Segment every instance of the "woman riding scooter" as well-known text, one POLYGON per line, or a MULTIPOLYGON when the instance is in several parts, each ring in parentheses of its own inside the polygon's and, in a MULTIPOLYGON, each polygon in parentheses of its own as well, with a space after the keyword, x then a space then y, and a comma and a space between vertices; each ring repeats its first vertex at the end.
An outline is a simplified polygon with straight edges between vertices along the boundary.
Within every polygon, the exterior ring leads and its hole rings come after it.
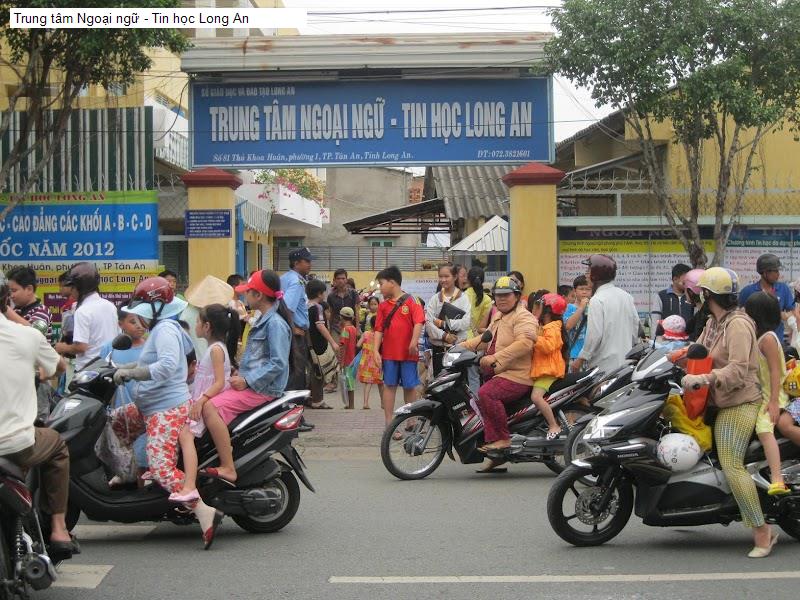
MULTIPOLYGON (((193 349, 191 340, 178 323, 178 317, 188 303, 176 297, 167 280, 160 277, 151 277, 140 282, 135 289, 132 299, 124 311, 138 315, 143 320, 150 333, 137 363, 123 366, 116 371, 113 379, 118 385, 131 379, 138 382, 132 389, 133 402, 114 411, 112 418, 112 429, 124 444, 131 445, 140 434, 146 431, 148 438, 146 450, 151 477, 168 492, 178 492, 182 487, 185 474, 177 468, 179 434, 187 420, 190 404, 190 392, 187 384, 188 368, 186 357, 193 349)), ((223 514, 199 500, 193 506, 194 513, 201 525, 205 548, 209 549, 223 514)))
MULTIPOLYGON (((496 281, 493 288, 496 310, 489 323, 489 329, 493 336, 485 355, 480 362, 480 366, 486 376, 491 377, 480 387, 478 404, 485 428, 485 445, 479 449, 483 452, 501 450, 510 447, 510 437, 504 405, 518 400, 530 394, 532 389, 531 368, 532 350, 536 340, 538 324, 535 318, 520 301, 522 295, 520 286, 512 277, 503 276, 496 281)), ((464 342, 461 346, 474 351, 482 343, 480 335, 464 342)))

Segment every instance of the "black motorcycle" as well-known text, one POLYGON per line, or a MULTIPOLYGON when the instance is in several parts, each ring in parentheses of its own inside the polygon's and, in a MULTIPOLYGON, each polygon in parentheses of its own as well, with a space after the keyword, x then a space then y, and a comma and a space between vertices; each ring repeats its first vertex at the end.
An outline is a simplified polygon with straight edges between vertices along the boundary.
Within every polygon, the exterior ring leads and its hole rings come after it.
MULTIPOLYGON (((683 373, 664 352, 654 352, 640 361, 632 378, 633 387, 620 395, 609 407, 594 418, 583 431, 580 446, 571 466, 559 475, 549 493, 547 504, 549 523, 562 539, 576 546, 602 545, 620 533, 634 511, 646 525, 665 527, 731 523, 742 518, 715 453, 708 453, 692 468, 684 472, 674 472, 659 461, 656 452, 659 439, 672 430, 661 414, 669 395, 683 393, 679 384, 683 373)), ((800 448, 779 437, 784 477, 792 492, 782 497, 768 496, 769 471, 762 446, 756 438, 749 446, 743 463, 755 482, 766 521, 776 523, 791 536, 800 539, 800 448)))
MULTIPOLYGON (((544 418, 528 397, 506 405, 511 444, 508 449, 485 454, 478 450, 484 443, 484 426, 477 408, 477 399, 468 386, 468 371, 479 361, 480 355, 456 346, 450 349, 443 359, 444 370, 426 387, 424 398, 396 409, 393 420, 384 432, 381 444, 381 454, 384 466, 395 477, 406 480, 422 479, 436 470, 446 454, 454 461, 453 448, 463 464, 481 463, 487 456, 498 462, 520 463, 527 462, 541 462, 557 474, 564 469, 563 452, 566 435, 550 441, 546 439, 548 427, 544 418)), ((596 370, 571 375, 554 383, 546 397, 565 432, 580 418, 592 411, 591 401, 603 379, 603 374, 596 370)), ((486 331, 482 342, 491 342, 491 332, 486 331)))
MULTIPOLYGON (((50 556, 39 519, 39 513, 34 504, 34 495, 25 480, 22 470, 10 461, 0 458, 0 600, 27 598, 29 589, 40 590, 48 588, 57 578, 53 563, 72 556, 50 556)), ((35 468, 29 474, 29 478, 35 478, 37 473, 35 468)))
MULTIPOLYGON (((220 479, 199 476, 198 490, 204 502, 230 516, 243 529, 256 533, 277 532, 292 520, 299 507, 300 491, 295 474, 310 491, 314 490, 304 471, 305 465, 292 444, 303 414, 302 404, 308 396, 307 390, 288 393, 264 405, 238 416, 229 425, 238 480, 232 485, 220 479)), ((109 473, 95 454, 95 444, 106 426, 110 405, 117 387, 112 379, 117 367, 106 357, 96 359, 75 376, 70 385, 70 393, 57 404, 48 420, 48 426, 59 432, 66 442, 70 452, 70 483, 67 525, 72 529, 82 511, 90 520, 129 523, 145 521, 170 521, 180 525, 194 523, 194 517, 181 506, 169 502, 167 491, 155 484, 139 488, 109 488, 109 473)), ((218 465, 218 457, 212 440, 207 432, 196 443, 200 469, 218 465)), ((113 344, 116 349, 130 347, 130 338, 121 335, 113 344)))

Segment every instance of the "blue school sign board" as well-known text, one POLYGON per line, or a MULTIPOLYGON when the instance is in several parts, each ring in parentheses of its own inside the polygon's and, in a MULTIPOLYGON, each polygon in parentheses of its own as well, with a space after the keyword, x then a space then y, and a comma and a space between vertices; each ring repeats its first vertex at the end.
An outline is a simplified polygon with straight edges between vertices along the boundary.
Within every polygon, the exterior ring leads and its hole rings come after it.
POLYGON ((232 236, 231 215, 231 210, 187 210, 185 213, 185 238, 228 238, 232 236))
POLYGON ((274 83, 192 83, 190 96, 192 167, 233 168, 304 166, 414 165, 554 162, 551 77, 544 77, 505 79, 379 80, 359 81, 274 83))

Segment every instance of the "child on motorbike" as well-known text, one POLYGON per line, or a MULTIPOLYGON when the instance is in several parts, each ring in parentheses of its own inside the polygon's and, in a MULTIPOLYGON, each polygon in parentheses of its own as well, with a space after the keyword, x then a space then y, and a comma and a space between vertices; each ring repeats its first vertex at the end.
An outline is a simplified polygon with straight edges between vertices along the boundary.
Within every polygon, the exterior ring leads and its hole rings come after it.
POLYGON ((773 296, 764 292, 756 292, 749 297, 744 305, 745 311, 755 323, 759 352, 759 377, 762 394, 762 405, 756 421, 755 430, 764 449, 771 475, 771 483, 767 491, 768 495, 781 495, 790 493, 790 489, 786 486, 781 471, 780 451, 774 433, 774 427, 780 416, 780 411, 788 405, 788 397, 781 387, 786 376, 786 367, 783 354, 782 345, 774 331, 781 321, 781 313, 779 301, 773 296))
MULTIPOLYGON (((208 349, 197 367, 192 388, 192 403, 189 413, 189 421, 179 435, 185 477, 182 489, 170 495, 170 501, 183 503, 196 501, 200 497, 196 485, 198 459, 194 437, 200 437, 205 429, 202 419, 204 405, 218 394, 230 388, 231 367, 237 367, 235 360, 239 337, 239 314, 234 307, 227 307, 220 304, 212 304, 201 309, 196 324, 196 336, 207 341, 208 349)), ((237 478, 227 426, 220 420, 214 420, 207 426, 216 446, 220 462, 217 472, 219 477, 233 483, 237 478)))
MULTIPOLYGON (((253 324, 247 339, 237 375, 231 376, 229 381, 230 387, 215 395, 203 404, 202 417, 210 432, 218 431, 219 438, 213 437, 217 448, 229 448, 231 444, 227 425, 238 415, 262 405, 282 394, 286 387, 289 375, 289 358, 292 340, 291 326, 292 322, 291 314, 282 299, 284 294, 280 291, 280 278, 273 270, 262 270, 253 272, 247 282, 235 288, 236 294, 246 294, 247 305, 261 314, 253 324)), ((207 468, 200 475, 222 478, 224 472, 222 463, 219 468, 207 468)))
POLYGON ((533 351, 533 361, 531 369, 533 384, 531 399, 547 422, 548 427, 547 440, 554 440, 561 434, 562 430, 551 409, 544 397, 553 383, 558 379, 564 377, 568 353, 568 347, 565 340, 566 332, 562 319, 567 306, 566 300, 557 293, 546 293, 538 299, 534 314, 539 319, 540 329, 533 351))
MULTIPOLYGON (((112 427, 116 435, 129 447, 141 433, 147 432, 146 454, 151 478, 169 492, 176 492, 182 488, 184 475, 177 467, 179 435, 187 420, 191 397, 187 383, 188 367, 186 355, 193 351, 192 341, 178 323, 178 317, 188 303, 176 297, 168 281, 160 277, 152 277, 144 280, 137 285, 131 301, 125 310, 142 318, 150 332, 139 359, 135 364, 122 366, 114 373, 114 382, 118 384, 133 380, 137 381, 132 390, 134 403, 116 409, 112 415, 112 427)), ((192 510, 200 523, 205 549, 209 549, 223 515, 198 499, 192 510)))

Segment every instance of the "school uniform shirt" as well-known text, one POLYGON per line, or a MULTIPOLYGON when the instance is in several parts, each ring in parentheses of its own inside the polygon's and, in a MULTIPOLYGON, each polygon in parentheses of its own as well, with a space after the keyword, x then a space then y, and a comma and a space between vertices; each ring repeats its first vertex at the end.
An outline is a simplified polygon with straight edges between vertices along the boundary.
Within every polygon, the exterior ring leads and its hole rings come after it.
POLYGON ((80 370, 93 359, 98 356, 100 347, 107 341, 114 338, 119 332, 117 310, 113 303, 103 298, 96 292, 87 296, 78 306, 74 315, 73 343, 83 343, 88 345, 87 351, 77 356, 75 360, 75 369, 80 370))
POLYGON ((383 301, 379 306, 376 319, 375 331, 383 334, 380 351, 383 360, 408 361, 418 362, 419 357, 418 352, 408 353, 415 325, 425 323, 425 315, 421 306, 409 295, 403 304, 395 313, 386 332, 384 328, 384 323, 389 314, 397 303, 397 299, 383 301))
POLYGON ((464 317, 450 320, 451 331, 456 337, 456 344, 468 339, 472 327, 471 316, 471 308, 468 296, 456 288, 452 297, 446 297, 442 291, 438 292, 431 297, 425 307, 425 314, 426 318, 425 329, 429 342, 432 346, 441 347, 445 346, 444 337, 446 332, 434 325, 434 320, 438 319, 444 303, 448 302, 465 313, 464 317))
POLYGON ((41 367, 49 377, 54 374, 59 361, 59 356, 41 333, 30 327, 9 321, 5 316, 0 315, 0 379, 3 383, 0 387, 0 456, 16 453, 33 445, 35 432, 33 424, 37 416, 37 397, 34 378, 30 374, 35 367, 41 367))
MULTIPOLYGON (((778 299, 780 306, 780 310, 784 312, 793 310, 795 306, 794 294, 787 284, 782 282, 778 282, 774 285, 772 294, 778 299)), ((739 295, 739 305, 743 307, 747 299, 753 294, 760 291, 764 291, 761 286, 761 282, 758 281, 743 288, 739 295)), ((784 344, 785 327, 782 319, 780 323, 774 331, 781 343, 784 344)))

